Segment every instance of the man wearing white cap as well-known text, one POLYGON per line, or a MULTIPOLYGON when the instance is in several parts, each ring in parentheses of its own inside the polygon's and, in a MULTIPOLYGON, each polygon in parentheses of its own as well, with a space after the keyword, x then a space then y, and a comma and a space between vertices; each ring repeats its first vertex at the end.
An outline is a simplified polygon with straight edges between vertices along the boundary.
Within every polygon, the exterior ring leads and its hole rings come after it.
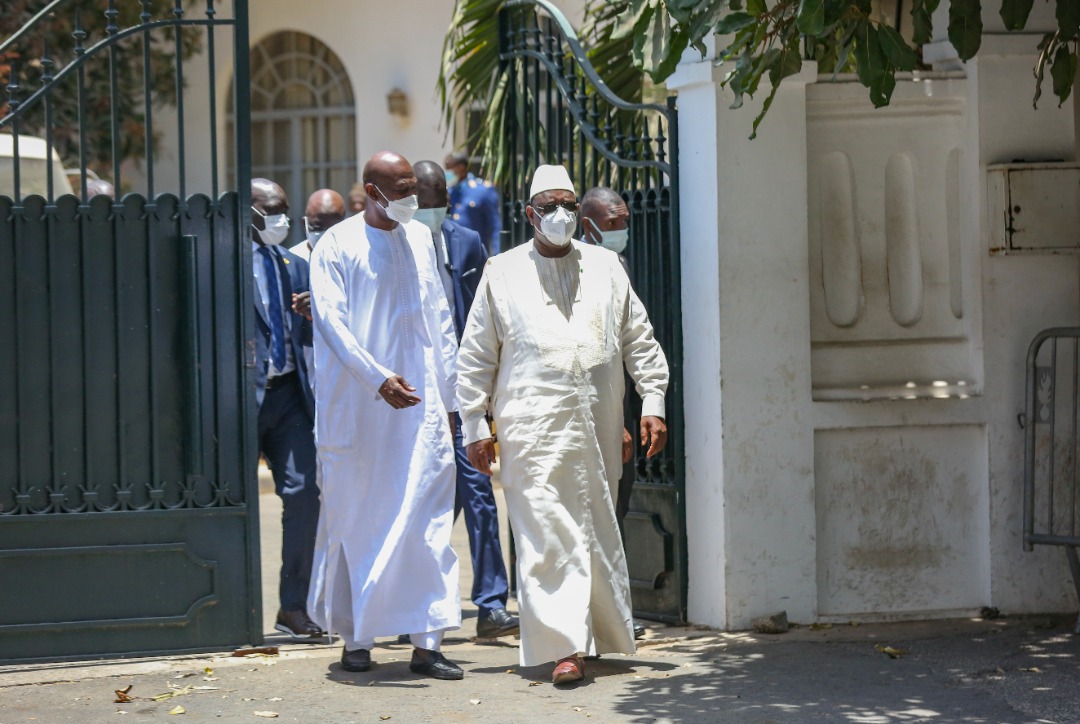
POLYGON ((573 186, 565 167, 544 165, 534 172, 527 215, 535 239, 489 260, 468 319, 458 356, 458 398, 468 456, 476 469, 488 474, 496 453, 485 416, 490 410, 499 431, 502 481, 517 549, 522 666, 554 661, 553 682, 561 685, 584 677, 583 655, 634 652, 629 583, 611 492, 620 476, 624 364, 644 402, 639 434, 651 457, 663 450, 667 435, 663 417, 669 368, 644 310, 614 252, 572 239, 578 206, 573 186))

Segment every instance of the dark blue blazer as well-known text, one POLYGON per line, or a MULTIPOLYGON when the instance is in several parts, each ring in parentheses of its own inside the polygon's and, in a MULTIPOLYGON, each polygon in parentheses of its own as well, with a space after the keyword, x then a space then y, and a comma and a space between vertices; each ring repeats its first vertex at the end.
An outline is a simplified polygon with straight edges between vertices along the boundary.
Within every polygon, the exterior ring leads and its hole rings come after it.
MULTIPOLYGON (((279 278, 287 305, 286 314, 290 316, 291 331, 290 340, 294 361, 304 394, 307 409, 313 420, 315 415, 314 402, 302 347, 312 345, 312 323, 304 317, 292 311, 290 299, 292 294, 310 290, 308 262, 281 247, 272 247, 279 271, 279 278)), ((265 395, 267 375, 270 364, 271 350, 271 329, 257 288, 252 277, 256 316, 255 344, 256 356, 256 402, 261 406, 265 395)))
POLYGON ((453 313, 456 332, 459 343, 488 257, 488 253, 478 233, 446 218, 441 227, 448 251, 454 288, 455 306, 453 313))

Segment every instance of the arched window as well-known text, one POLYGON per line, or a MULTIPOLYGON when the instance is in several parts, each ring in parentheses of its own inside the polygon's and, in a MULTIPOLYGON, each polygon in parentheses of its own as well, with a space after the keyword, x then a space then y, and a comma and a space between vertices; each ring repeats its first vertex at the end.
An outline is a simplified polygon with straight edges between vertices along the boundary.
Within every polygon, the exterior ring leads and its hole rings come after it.
MULTIPOLYGON (((355 108, 351 82, 341 61, 328 47, 312 36, 294 31, 282 31, 267 37, 251 49, 251 82, 252 176, 268 178, 280 184, 288 195, 293 220, 302 216, 307 197, 318 188, 332 188, 345 196, 358 178, 356 152, 355 108)), ((294 222, 293 241, 299 241, 303 235, 301 225, 294 222)), ((232 93, 228 101, 230 132, 233 119, 232 93)))

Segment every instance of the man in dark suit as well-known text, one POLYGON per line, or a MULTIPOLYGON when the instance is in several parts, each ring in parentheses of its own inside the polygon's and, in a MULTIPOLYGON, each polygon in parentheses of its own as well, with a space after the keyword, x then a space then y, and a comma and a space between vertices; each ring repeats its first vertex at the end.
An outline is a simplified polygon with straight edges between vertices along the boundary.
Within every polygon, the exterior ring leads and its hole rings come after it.
POLYGON ((282 500, 282 560, 279 591, 280 605, 275 628, 300 641, 318 640, 325 634, 308 617, 306 606, 319 510, 319 494, 316 482, 316 452, 313 433, 314 405, 303 348, 312 344, 311 322, 293 311, 293 295, 309 290, 307 262, 279 246, 289 236, 288 201, 282 188, 270 180, 258 178, 252 180, 252 237, 256 324, 256 398, 258 405, 258 443, 274 477, 276 492, 282 500))
MULTIPOLYGON (((518 619, 507 612, 508 580, 500 543, 497 509, 490 477, 479 472, 469 462, 463 446, 460 417, 455 430, 455 445, 457 472, 457 492, 455 504, 455 517, 463 508, 469 537, 474 576, 471 598, 478 609, 477 638, 494 638, 519 633, 518 619)), ((445 173, 439 165, 430 161, 421 161, 412 166, 416 177, 419 208, 414 218, 426 224, 431 231, 441 278, 453 316, 457 336, 460 340, 488 255, 478 233, 447 219, 448 196, 445 173)))

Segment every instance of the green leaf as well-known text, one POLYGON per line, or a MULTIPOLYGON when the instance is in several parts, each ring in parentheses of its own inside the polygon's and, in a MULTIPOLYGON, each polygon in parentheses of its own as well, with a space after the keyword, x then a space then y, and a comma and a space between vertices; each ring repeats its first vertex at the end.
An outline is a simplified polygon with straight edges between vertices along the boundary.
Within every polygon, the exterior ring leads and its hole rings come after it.
POLYGON ((651 75, 656 76, 658 70, 667 58, 671 50, 672 31, 670 23, 670 16, 665 12, 651 12, 644 28, 639 31, 635 31, 635 55, 641 58, 640 66, 643 70, 651 75))
POLYGON ((1057 0, 1056 9, 1056 16, 1060 33, 1060 40, 1063 42, 1075 39, 1080 30, 1080 2, 1077 0, 1057 0))
POLYGON ((1059 98, 1059 108, 1070 95, 1076 75, 1077 67, 1077 56, 1069 50, 1067 44, 1062 44, 1058 49, 1054 57, 1051 73, 1054 94, 1059 98))
POLYGON ((925 44, 931 42, 932 36, 932 10, 926 0, 913 0, 911 12, 913 27, 913 42, 919 45, 925 44))
POLYGON ((856 71, 860 82, 869 88, 884 71, 884 60, 877 35, 877 29, 869 22, 864 20, 859 23, 854 38, 854 53, 856 64, 856 71))
POLYGON ((814 36, 819 35, 824 31, 825 23, 825 5, 824 0, 801 0, 796 17, 796 26, 802 34, 814 36))
MULTIPOLYGON (((776 60, 769 69, 770 81, 774 87, 770 97, 775 94, 776 86, 785 78, 800 73, 802 66, 802 58, 799 46, 799 40, 797 37, 782 48, 776 60)), ((768 99, 765 103, 772 103, 768 99)))
POLYGON ((650 13, 654 10, 653 4, 648 0, 631 0, 624 11, 616 19, 610 36, 611 40, 619 40, 630 36, 640 24, 643 14, 650 13))
POLYGON ((908 46, 900 34, 893 28, 882 24, 879 28, 878 39, 884 55, 898 70, 911 71, 915 69, 918 59, 914 50, 908 46))
POLYGON ((756 17, 759 17, 767 12, 766 0, 747 0, 746 4, 747 10, 750 14, 756 17))
POLYGON ((721 19, 717 24, 715 30, 717 34, 724 35, 733 34, 744 28, 748 27, 756 22, 756 18, 748 13, 740 12, 734 12, 721 19))
POLYGON ((871 100, 876 109, 888 105, 896 85, 895 76, 895 68, 890 64, 888 64, 881 75, 878 76, 870 86, 870 94, 871 100))
POLYGON ((981 8, 980 0, 951 0, 949 11, 949 18, 948 37, 961 59, 965 61, 975 56, 980 46, 982 31, 981 8))
POLYGON ((1034 0, 1002 0, 1002 5, 999 13, 1007 30, 1022 30, 1025 26, 1033 6, 1034 0))
POLYGON ((1037 108, 1037 104, 1041 96, 1046 66, 1050 59, 1057 42, 1057 33, 1046 33, 1038 45, 1040 52, 1036 64, 1034 72, 1036 83, 1036 88, 1033 100, 1033 108, 1037 108))
POLYGON ((675 33, 670 40, 670 45, 665 58, 657 67, 656 72, 650 75, 655 83, 660 83, 674 73, 676 67, 689 43, 689 36, 684 33, 675 33))

